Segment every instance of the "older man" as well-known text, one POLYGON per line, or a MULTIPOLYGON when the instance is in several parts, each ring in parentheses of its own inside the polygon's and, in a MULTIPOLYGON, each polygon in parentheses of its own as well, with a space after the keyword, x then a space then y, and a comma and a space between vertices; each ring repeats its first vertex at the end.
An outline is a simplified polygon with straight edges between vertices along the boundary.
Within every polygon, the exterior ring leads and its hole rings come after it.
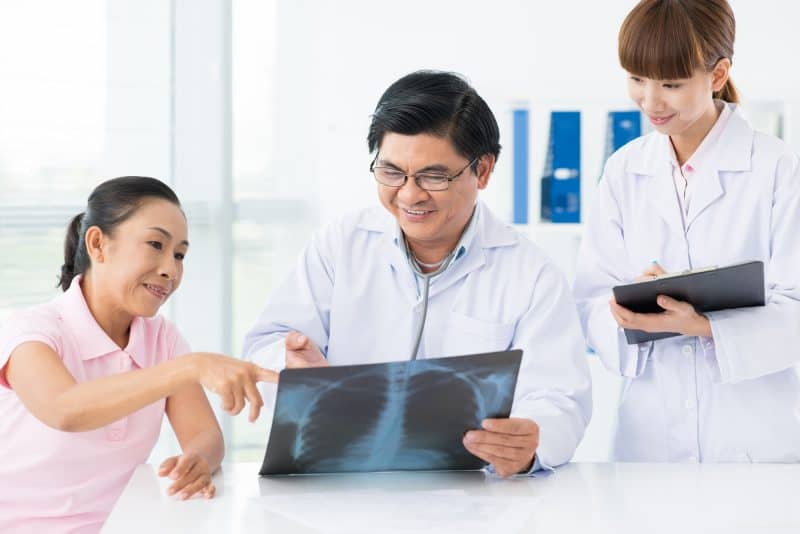
POLYGON ((467 450, 489 463, 500 476, 546 470, 570 460, 591 416, 590 382, 577 312, 564 277, 536 246, 500 220, 478 200, 479 191, 487 187, 500 150, 498 124, 486 103, 466 81, 452 73, 419 71, 399 79, 384 92, 374 112, 367 139, 381 206, 359 211, 322 230, 311 240, 290 277, 276 290, 245 341, 244 356, 270 368, 356 364, 506 350, 513 347, 524 350, 511 418, 483 420, 482 428, 467 432, 462 441, 467 450))

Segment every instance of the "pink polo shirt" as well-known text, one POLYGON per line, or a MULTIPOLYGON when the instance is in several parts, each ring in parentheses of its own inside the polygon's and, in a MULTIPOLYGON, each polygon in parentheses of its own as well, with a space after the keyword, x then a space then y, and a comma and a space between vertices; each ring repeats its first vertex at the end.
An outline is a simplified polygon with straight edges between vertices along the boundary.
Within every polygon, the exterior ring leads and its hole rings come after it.
MULTIPOLYGON (((89 432, 61 432, 45 425, 27 410, 5 380, 0 378, 0 520, 0 532, 72 533, 98 532, 136 467, 146 461, 159 435, 166 401, 161 400, 105 427, 89 432)), ((133 319, 128 346, 122 351, 98 325, 87 306, 79 283, 80 277, 76 277, 67 292, 49 302, 14 315, 0 330, 0 369, 4 368, 13 350, 24 342, 37 341, 47 344, 62 358, 64 364, 77 382, 84 382, 110 375, 153 366, 189 352, 189 347, 173 324, 161 317, 133 319)))

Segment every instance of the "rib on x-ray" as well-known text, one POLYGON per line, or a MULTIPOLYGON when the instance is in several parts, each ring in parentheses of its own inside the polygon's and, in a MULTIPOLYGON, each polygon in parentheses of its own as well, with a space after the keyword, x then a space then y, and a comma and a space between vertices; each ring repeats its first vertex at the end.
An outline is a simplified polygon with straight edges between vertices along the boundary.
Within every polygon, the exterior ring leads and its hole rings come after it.
POLYGON ((478 428, 484 418, 509 417, 523 351, 514 351, 423 360, 348 366, 285 370, 281 373, 270 439, 261 470, 261 475, 403 470, 479 469, 486 464, 463 448, 462 437, 467 430, 478 428))

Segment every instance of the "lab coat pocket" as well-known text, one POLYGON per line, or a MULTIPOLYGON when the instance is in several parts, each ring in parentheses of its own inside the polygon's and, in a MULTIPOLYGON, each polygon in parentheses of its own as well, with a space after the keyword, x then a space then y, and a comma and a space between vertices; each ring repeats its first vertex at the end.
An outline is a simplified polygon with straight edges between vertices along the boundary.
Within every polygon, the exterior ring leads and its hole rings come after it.
POLYGON ((516 324, 510 323, 497 323, 475 318, 456 312, 451 312, 446 328, 444 347, 445 355, 456 355, 471 354, 506 350, 510 348, 516 324))

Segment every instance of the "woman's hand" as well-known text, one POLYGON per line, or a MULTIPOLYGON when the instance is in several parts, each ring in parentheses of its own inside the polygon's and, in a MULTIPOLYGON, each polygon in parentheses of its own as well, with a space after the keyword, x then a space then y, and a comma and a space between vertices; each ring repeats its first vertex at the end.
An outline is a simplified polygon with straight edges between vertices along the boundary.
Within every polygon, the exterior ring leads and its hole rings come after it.
POLYGON ((626 329, 641 330, 647 332, 673 332, 689 336, 699 336, 712 337, 712 333, 709 320, 703 314, 698 314, 691 304, 664 295, 657 296, 657 304, 666 310, 660 313, 637 313, 621 306, 612 298, 609 303, 612 314, 618 325, 626 329))
POLYGON ((184 500, 198 494, 207 499, 212 498, 215 494, 215 487, 212 480, 208 462, 200 454, 190 452, 168 458, 159 466, 158 476, 167 477, 175 481, 167 488, 167 495, 173 495, 178 494, 179 499, 184 500))
MULTIPOLYGON (((663 332, 675 332, 683 335, 712 337, 710 323, 707 317, 697 313, 693 306, 689 303, 677 300, 665 295, 658 295, 657 304, 666 311, 659 313, 637 313, 619 305, 613 297, 609 301, 610 310, 618 325, 626 329, 639 330, 652 333, 663 332)), ((654 260, 640 276, 636 277, 635 281, 640 282, 654 279, 668 273, 654 260)))
POLYGON ((635 278, 635 282, 640 282, 650 280, 662 275, 667 274, 666 272, 656 261, 652 261, 649 267, 639 276, 635 278))
POLYGON ((276 372, 262 368, 252 363, 213 353, 192 353, 187 359, 191 364, 195 380, 207 389, 220 396, 222 400, 222 409, 233 416, 240 413, 245 404, 245 399, 250 405, 249 421, 253 422, 258 418, 263 402, 262 398, 256 386, 256 382, 277 382, 279 376, 276 372))

